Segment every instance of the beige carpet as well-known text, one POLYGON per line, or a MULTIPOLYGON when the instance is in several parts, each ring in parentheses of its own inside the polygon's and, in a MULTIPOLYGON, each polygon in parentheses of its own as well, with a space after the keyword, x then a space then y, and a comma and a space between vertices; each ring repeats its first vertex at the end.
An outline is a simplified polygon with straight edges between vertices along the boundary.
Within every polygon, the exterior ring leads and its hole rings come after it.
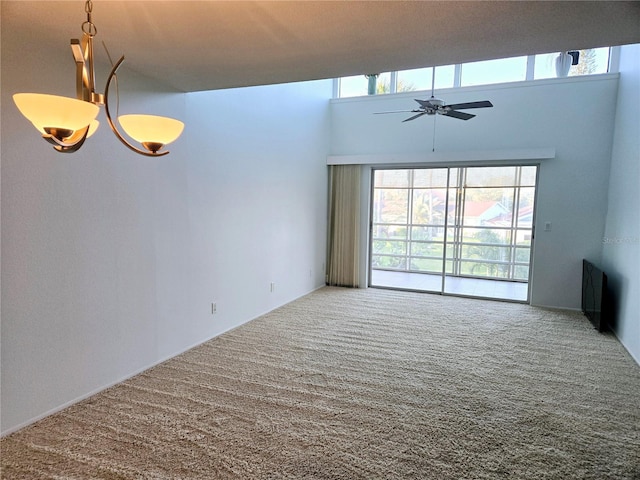
POLYGON ((598 334, 583 316, 511 304, 394 291, 324 288, 2 440, 2 479, 267 479, 290 478, 331 479, 640 479, 640 369, 611 334, 598 334))

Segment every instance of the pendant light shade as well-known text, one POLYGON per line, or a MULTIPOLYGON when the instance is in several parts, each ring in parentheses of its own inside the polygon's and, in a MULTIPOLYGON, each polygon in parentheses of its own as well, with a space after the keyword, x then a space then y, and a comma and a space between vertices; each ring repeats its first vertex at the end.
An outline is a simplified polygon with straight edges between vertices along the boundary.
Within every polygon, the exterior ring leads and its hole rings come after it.
POLYGON ((96 120, 94 120, 90 123, 89 128, 89 130, 87 136, 87 138, 91 137, 95 132, 98 129, 100 122, 96 120))
POLYGON ((174 119, 166 117, 136 114, 124 115, 118 117, 121 126, 128 135, 140 143, 158 143, 163 145, 167 145, 177 139, 183 131, 184 123, 174 119))
MULTIPOLYGON (((47 133, 45 129, 52 129, 68 131, 72 133, 85 128, 94 121, 99 112, 99 107, 92 103, 72 98, 45 94, 29 93, 18 93, 13 96, 14 102, 22 114, 42 133, 47 133)), ((97 128, 97 122, 93 131, 97 128)))

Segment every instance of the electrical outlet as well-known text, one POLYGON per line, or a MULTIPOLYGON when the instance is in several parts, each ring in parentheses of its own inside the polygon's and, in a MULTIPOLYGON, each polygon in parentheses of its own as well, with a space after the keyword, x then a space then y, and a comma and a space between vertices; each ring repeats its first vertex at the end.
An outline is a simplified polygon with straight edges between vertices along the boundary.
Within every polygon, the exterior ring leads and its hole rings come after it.
POLYGON ((217 303, 213 302, 215 303, 211 303, 211 314, 213 315, 217 313, 217 303))
POLYGON ((275 284, 276 283, 272 282, 270 284, 270 292, 272 292, 272 294, 275 290, 275 284))

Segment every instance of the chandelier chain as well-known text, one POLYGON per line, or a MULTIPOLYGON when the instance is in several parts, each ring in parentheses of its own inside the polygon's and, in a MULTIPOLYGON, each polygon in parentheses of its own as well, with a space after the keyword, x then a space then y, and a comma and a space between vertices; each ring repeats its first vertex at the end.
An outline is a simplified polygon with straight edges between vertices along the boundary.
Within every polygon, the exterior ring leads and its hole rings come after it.
POLYGON ((86 34, 91 37, 95 36, 97 33, 97 28, 92 21, 92 15, 91 17, 93 7, 93 3, 91 0, 87 0, 85 4, 85 11, 87 14, 87 19, 82 25, 82 31, 86 34))

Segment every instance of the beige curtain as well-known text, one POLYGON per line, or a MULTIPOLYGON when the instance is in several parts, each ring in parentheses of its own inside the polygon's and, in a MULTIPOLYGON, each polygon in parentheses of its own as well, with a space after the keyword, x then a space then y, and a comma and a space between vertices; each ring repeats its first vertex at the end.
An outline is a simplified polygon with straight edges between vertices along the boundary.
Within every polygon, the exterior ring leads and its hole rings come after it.
POLYGON ((361 166, 357 165, 332 165, 330 170, 329 227, 328 262, 327 285, 355 287, 360 287, 359 243, 360 235, 360 200, 361 166))

